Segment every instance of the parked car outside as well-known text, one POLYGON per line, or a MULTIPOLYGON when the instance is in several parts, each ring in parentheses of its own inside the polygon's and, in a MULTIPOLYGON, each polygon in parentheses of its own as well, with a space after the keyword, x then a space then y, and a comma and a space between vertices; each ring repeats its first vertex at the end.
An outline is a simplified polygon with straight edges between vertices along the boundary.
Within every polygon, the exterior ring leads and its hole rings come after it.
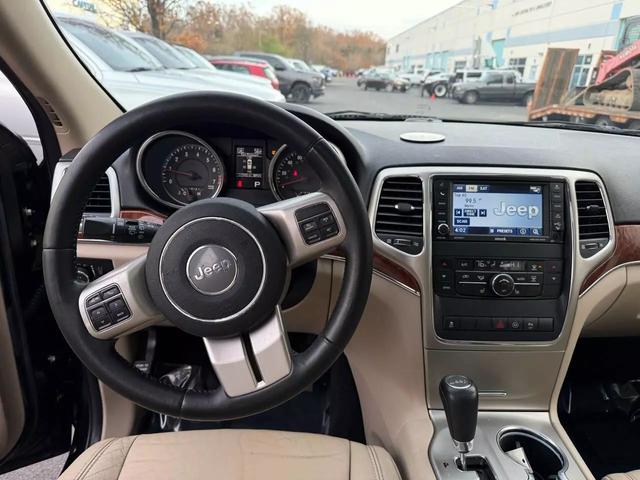
POLYGON ((280 86, 278 79, 273 68, 265 61, 256 59, 254 60, 238 57, 222 56, 211 56, 207 60, 219 70, 226 71, 265 78, 270 81, 274 89, 279 90, 280 86))
POLYGON ((147 51, 129 38, 115 31, 96 24, 90 21, 71 16, 57 15, 56 20, 85 65, 92 73, 115 97, 122 105, 129 109, 166 95, 196 90, 210 90, 240 93, 270 101, 285 101, 284 97, 272 88, 270 84, 262 85, 236 81, 224 77, 216 72, 206 78, 191 74, 187 71, 166 68, 147 51))
POLYGON ((302 71, 311 72, 316 71, 307 64, 302 60, 298 59, 290 58, 288 60, 291 65, 296 69, 302 71))
POLYGON ((464 69, 455 71, 453 82, 449 90, 449 95, 454 98, 454 93, 456 89, 459 84, 469 82, 478 81, 484 72, 486 70, 476 69, 464 69))
POLYGON ((280 84, 280 90, 284 96, 297 103, 308 103, 311 98, 316 98, 325 94, 325 83, 323 75, 316 72, 307 72, 298 70, 291 66, 287 59, 279 55, 260 52, 253 52, 245 51, 243 52, 236 52, 236 56, 267 61, 274 69, 280 84))
POLYGON ((311 65, 311 67, 316 71, 324 76, 325 80, 327 83, 331 82, 333 78, 337 75, 337 71, 331 68, 324 65, 316 64, 311 65))
MULTIPOLYGON (((249 88, 254 87, 258 89, 269 89, 268 96, 273 97, 273 90, 270 80, 244 75, 233 72, 218 71, 215 67, 205 60, 196 64, 194 61, 188 58, 174 47, 164 41, 150 35, 140 32, 122 32, 134 41, 141 47, 146 50, 162 64, 165 68, 177 70, 206 80, 210 80, 228 82, 230 86, 237 85, 239 89, 245 87, 249 88)), ((284 98, 266 98, 267 100, 276 101, 284 101, 284 98)))
POLYGON ((410 87, 410 82, 389 69, 374 69, 363 77, 363 85, 365 90, 374 89, 378 91, 383 89, 389 92, 398 91, 405 93, 410 87))
POLYGON ((356 83, 359 88, 364 86, 364 84, 366 77, 375 69, 371 68, 369 69, 363 69, 358 73, 357 74, 357 78, 356 83))
POLYGON ((474 104, 481 100, 484 101, 498 101, 517 102, 527 105, 531 102, 535 88, 535 83, 522 82, 513 71, 502 71, 490 70, 484 72, 478 81, 469 82, 457 84, 453 97, 462 103, 469 104, 474 104))
POLYGON ((408 72, 404 72, 400 73, 400 77, 404 78, 410 82, 411 86, 419 86, 423 82, 427 72, 422 68, 416 68, 415 70, 408 72))
POLYGON ((437 72, 426 77, 421 88, 421 96, 425 96, 425 94, 429 96, 433 95, 438 98, 442 98, 446 96, 453 83, 455 77, 454 74, 437 72))

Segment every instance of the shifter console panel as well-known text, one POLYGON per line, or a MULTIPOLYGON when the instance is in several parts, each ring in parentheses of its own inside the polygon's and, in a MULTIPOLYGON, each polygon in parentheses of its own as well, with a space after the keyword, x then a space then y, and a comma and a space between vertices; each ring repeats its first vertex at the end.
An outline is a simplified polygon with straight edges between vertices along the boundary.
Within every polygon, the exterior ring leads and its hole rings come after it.
POLYGON ((432 271, 436 333, 443 339, 481 341, 545 341, 557 338, 561 330, 567 304, 570 281, 571 237, 565 230, 567 223, 566 184, 553 178, 509 177, 508 181, 499 178, 435 176, 432 180, 432 271))

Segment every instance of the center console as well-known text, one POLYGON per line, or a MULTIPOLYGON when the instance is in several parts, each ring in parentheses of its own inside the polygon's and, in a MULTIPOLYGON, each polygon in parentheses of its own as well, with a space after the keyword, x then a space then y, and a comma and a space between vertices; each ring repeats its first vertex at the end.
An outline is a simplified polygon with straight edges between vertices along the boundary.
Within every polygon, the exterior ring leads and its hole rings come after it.
POLYGON ((498 177, 450 176, 433 176, 432 181, 432 265, 434 292, 434 320, 436 333, 441 339, 477 341, 542 341, 555 339, 560 334, 567 307, 571 268, 570 236, 566 232, 566 183, 542 178, 525 178, 511 177, 506 181, 498 177))

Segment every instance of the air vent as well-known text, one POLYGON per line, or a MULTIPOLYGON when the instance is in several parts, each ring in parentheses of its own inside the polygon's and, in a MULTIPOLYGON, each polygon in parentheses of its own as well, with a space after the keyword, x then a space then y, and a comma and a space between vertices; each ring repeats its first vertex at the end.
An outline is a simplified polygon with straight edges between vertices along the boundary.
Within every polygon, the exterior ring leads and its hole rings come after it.
POLYGON ((609 241, 610 235, 607 212, 602 193, 597 183, 589 181, 580 181, 575 184, 577 201, 579 234, 581 255, 585 258, 590 257, 605 247, 609 241))
POLYGON ((49 101, 42 97, 38 97, 38 100, 40 103, 49 119, 54 126, 59 129, 62 129, 64 125, 62 121, 53 107, 49 101))
POLYGON ((98 181, 89 197, 85 208, 85 212, 90 213, 106 214, 109 215, 112 211, 112 202, 109 178, 106 174, 103 174, 98 181))
POLYGON ((377 236, 386 243, 407 253, 418 254, 423 248, 423 213, 424 199, 421 179, 414 177, 392 177, 385 180, 381 190, 375 224, 375 231, 377 236))

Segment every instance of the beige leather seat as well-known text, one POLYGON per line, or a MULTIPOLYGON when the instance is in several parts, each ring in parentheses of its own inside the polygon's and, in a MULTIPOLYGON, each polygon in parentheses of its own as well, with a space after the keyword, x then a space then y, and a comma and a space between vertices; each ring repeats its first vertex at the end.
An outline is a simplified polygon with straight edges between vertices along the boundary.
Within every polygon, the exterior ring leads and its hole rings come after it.
POLYGON ((199 479, 228 480, 400 480, 400 476, 392 457, 382 447, 368 446, 329 436, 299 433, 252 430, 205 430, 135 436, 104 440, 90 447, 61 475, 60 480, 193 480, 199 479))
POLYGON ((640 480, 640 470, 636 470, 631 472, 625 473, 616 473, 605 476, 602 480, 640 480))

